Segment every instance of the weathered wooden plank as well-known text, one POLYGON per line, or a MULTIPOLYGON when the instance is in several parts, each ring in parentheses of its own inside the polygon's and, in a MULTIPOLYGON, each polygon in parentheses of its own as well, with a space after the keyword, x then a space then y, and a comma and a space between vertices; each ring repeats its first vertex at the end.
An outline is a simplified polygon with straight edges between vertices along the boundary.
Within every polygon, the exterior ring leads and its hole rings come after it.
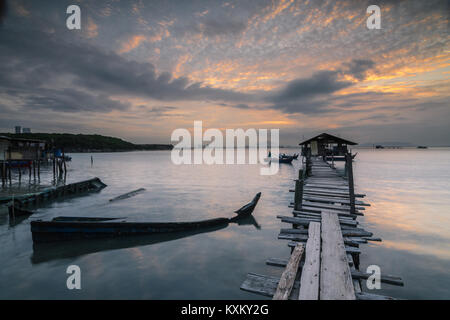
MULTIPOLYGON (((350 210, 350 206, 344 205, 329 205, 312 202, 308 201, 304 201, 303 204, 303 206, 313 207, 317 208, 328 209, 332 210, 343 211, 351 213, 350 210)), ((365 208, 363 207, 358 207, 355 207, 355 209, 360 210, 365 210, 365 208)))
POLYGON ((141 188, 134 190, 118 196, 113 198, 108 201, 112 202, 114 201, 126 199, 134 196, 146 190, 145 188, 141 188))
MULTIPOLYGON (((278 239, 283 240, 289 240, 297 242, 305 242, 309 239, 307 235, 299 234, 295 234, 281 233, 278 235, 278 239)), ((367 243, 367 241, 363 240, 358 241, 354 240, 350 240, 349 238, 343 238, 344 240, 344 244, 350 247, 357 247, 362 243, 367 243)))
POLYGON ((355 300, 355 294, 350 271, 346 255, 346 250, 343 239, 337 215, 325 211, 322 215, 321 236, 322 242, 321 261, 320 284, 320 300, 355 300))
MULTIPOLYGON (((358 237, 366 240, 370 239, 372 239, 365 236, 370 235, 373 233, 369 232, 368 232, 363 229, 359 228, 343 229, 341 228, 342 235, 348 237, 352 238, 353 237, 358 237)), ((282 228, 279 233, 304 234, 308 234, 308 230, 303 228, 296 228, 298 229, 290 228, 282 228)))
MULTIPOLYGON (((320 222, 320 219, 312 218, 301 218, 295 217, 281 216, 277 216, 277 218, 281 219, 282 222, 291 223, 293 224, 304 225, 308 226, 310 221, 316 221, 320 222)), ((341 221, 339 221, 341 224, 351 226, 357 226, 358 222, 354 220, 349 221, 345 220, 341 221)), ((322 214, 322 218, 323 220, 323 216, 322 214)))
MULTIPOLYGON (((355 254, 360 254, 361 252, 362 251, 358 248, 353 247, 345 246, 345 251, 346 253, 355 254)), ((295 241, 289 241, 288 244, 288 246, 292 248, 296 246, 299 243, 295 241)))
POLYGON ((398 300, 392 297, 380 295, 368 293, 366 292, 358 292, 360 293, 356 293, 356 298, 359 300, 398 300))
POLYGON ((320 228, 321 224, 317 222, 311 222, 308 229, 308 239, 305 250, 305 260, 302 271, 300 282, 299 300, 318 300, 319 296, 319 285, 320 263, 320 249, 321 239, 320 228))
MULTIPOLYGON (((321 211, 310 210, 306 210, 300 209, 302 210, 293 210, 293 214, 294 216, 303 215, 311 216, 320 218, 321 216, 321 211)), ((348 215, 342 212, 338 212, 339 219, 354 220, 355 215, 348 215)))
MULTIPOLYGON (((339 203, 343 204, 350 205, 350 200, 341 198, 333 197, 312 196, 310 196, 305 194, 303 197, 304 200, 313 201, 311 202, 330 203, 339 203)), ((369 206, 371 205, 362 201, 356 200, 355 199, 355 204, 358 205, 365 206, 369 206)))
POLYGON ((287 266, 288 260, 279 258, 270 258, 266 260, 266 264, 268 265, 280 267, 285 267, 287 266))
MULTIPOLYGON (((239 289, 268 297, 272 297, 275 293, 280 279, 277 277, 263 275, 252 273, 248 273, 246 278, 239 289)), ((289 299, 292 300, 296 300, 298 297, 300 282, 295 280, 289 299)))
POLYGON ((273 297, 273 300, 286 300, 288 299, 294 284, 295 278, 298 270, 298 266, 304 251, 304 245, 299 243, 294 249, 292 253, 287 266, 282 275, 278 284, 277 289, 273 297))

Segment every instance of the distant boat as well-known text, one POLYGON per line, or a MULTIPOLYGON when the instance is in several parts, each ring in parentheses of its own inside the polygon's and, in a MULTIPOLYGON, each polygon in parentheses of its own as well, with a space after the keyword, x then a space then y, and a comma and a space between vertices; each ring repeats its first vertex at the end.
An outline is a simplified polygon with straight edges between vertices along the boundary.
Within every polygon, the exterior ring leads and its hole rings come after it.
POLYGON ((385 148, 381 145, 376 145, 375 148, 378 149, 383 149, 385 148))
POLYGON ((30 223, 31 225, 32 238, 35 243, 88 238, 122 237, 124 236, 156 234, 187 231, 218 226, 222 225, 226 225, 231 222, 236 222, 242 219, 250 216, 260 199, 261 193, 257 193, 251 202, 236 210, 237 216, 230 218, 218 218, 198 221, 186 222, 112 222, 107 220, 113 220, 118 218, 75 217, 57 217, 50 221, 35 220, 30 223))
POLYGON ((284 157, 280 157, 278 160, 279 163, 291 163, 293 161, 294 157, 292 156, 282 156, 284 157))
MULTIPOLYGON (((290 163, 294 160, 294 156, 289 156, 284 154, 280 154, 279 157, 279 158, 270 157, 270 156, 266 158, 264 160, 268 162, 272 161, 282 163, 290 163)), ((268 154, 270 155, 270 153, 268 154)), ((298 155, 297 156, 298 158, 298 155)))
POLYGON ((426 146, 417 146, 418 149, 428 149, 428 147, 426 146))

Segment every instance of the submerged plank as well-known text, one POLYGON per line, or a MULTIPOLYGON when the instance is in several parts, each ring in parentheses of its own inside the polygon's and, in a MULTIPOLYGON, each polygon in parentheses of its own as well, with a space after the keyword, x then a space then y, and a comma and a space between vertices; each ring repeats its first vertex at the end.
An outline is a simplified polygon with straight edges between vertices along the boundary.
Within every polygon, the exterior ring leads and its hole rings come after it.
POLYGON ((134 190, 118 196, 113 198, 108 201, 112 202, 114 201, 126 199, 134 196, 146 190, 145 188, 141 188, 134 190))
POLYGON ((317 222, 311 222, 308 229, 308 238, 305 250, 305 262, 303 266, 300 282, 299 300, 318 300, 319 296, 319 285, 320 263, 320 253, 321 239, 320 230, 321 224, 317 222))
POLYGON ((322 215, 321 235, 322 243, 321 261, 320 284, 320 300, 355 300, 355 294, 350 270, 346 255, 346 251, 337 215, 325 211, 322 215))

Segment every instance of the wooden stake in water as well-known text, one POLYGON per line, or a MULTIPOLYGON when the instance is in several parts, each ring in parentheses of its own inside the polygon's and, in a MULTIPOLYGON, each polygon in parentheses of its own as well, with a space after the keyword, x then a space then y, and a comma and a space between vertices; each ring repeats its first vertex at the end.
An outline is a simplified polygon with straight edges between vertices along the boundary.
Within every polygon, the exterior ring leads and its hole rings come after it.
POLYGON ((298 179, 297 181, 296 179, 295 190, 294 209, 297 210, 301 210, 302 205, 303 189, 303 179, 298 179))
POLYGON ((348 177, 349 193, 350 205, 350 213, 353 214, 355 213, 355 202, 354 185, 353 176, 352 163, 352 159, 351 154, 347 153, 345 156, 346 160, 346 164, 348 177))

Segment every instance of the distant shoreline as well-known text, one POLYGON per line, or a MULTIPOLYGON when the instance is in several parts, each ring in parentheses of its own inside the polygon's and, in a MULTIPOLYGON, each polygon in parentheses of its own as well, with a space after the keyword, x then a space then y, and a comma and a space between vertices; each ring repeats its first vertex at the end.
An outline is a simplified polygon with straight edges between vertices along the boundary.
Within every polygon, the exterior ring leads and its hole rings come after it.
POLYGON ((123 140, 119 138, 94 134, 90 135, 86 134, 48 133, 23 133, 19 134, 5 133, 0 133, 0 136, 6 136, 11 138, 44 140, 53 148, 62 150, 66 153, 87 153, 110 152, 146 151, 150 151, 173 150, 173 144, 136 144, 123 140))

